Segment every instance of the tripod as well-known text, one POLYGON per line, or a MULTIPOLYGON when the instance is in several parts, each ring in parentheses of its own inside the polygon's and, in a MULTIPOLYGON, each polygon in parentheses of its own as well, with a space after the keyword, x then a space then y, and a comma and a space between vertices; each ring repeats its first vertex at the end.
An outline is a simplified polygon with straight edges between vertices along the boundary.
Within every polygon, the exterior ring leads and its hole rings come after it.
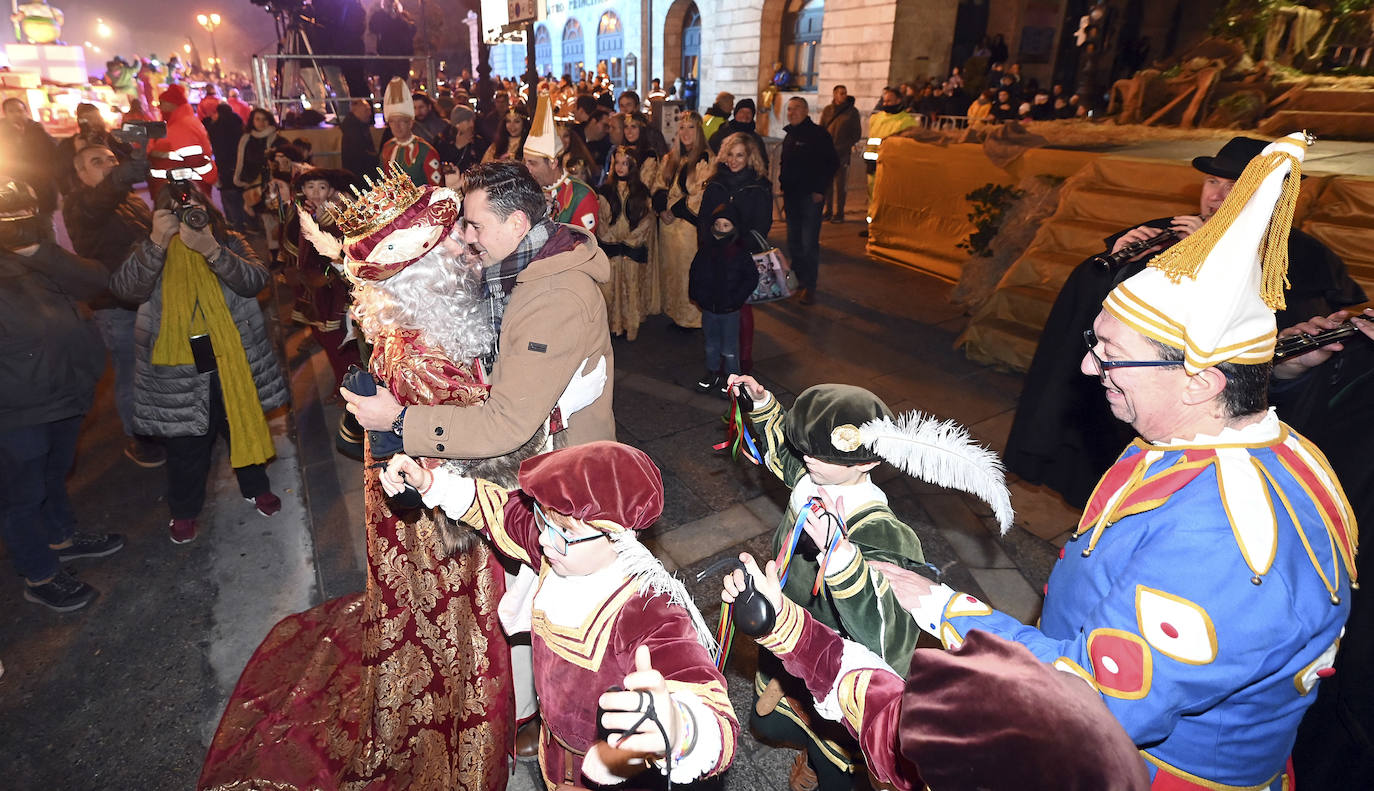
MULTIPOLYGON (((326 77, 325 68, 316 57, 303 23, 308 22, 313 26, 315 21, 285 9, 275 9, 274 14, 278 35, 278 55, 303 56, 303 58, 277 59, 276 74, 278 98, 287 98, 295 94, 299 87, 301 98, 312 107, 322 110, 329 95, 326 85, 330 82, 326 77)), ((346 112, 346 108, 342 109, 336 108, 336 113, 346 112)), ((342 80, 335 80, 336 85, 342 80)))

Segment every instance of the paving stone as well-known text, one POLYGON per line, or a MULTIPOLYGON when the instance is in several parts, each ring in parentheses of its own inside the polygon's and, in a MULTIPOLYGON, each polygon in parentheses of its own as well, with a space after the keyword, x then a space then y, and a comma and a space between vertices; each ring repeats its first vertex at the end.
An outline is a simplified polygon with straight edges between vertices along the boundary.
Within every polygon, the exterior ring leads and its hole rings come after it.
POLYGON ((773 525, 766 523, 747 507, 740 503, 656 537, 659 547, 679 566, 688 566, 702 559, 724 551, 749 538, 771 532, 773 525))
POLYGON ((1056 547, 1018 527, 1013 526, 1007 534, 998 538, 1003 549, 1030 584, 1033 590, 1041 591, 1048 581, 1050 573, 1058 559, 1058 551, 1056 547))
POLYGON ((1057 493, 1045 486, 1034 486, 1018 480, 1011 483, 1012 503, 1017 515, 1016 523, 1041 539, 1047 540, 1073 527, 1081 516, 1081 510, 1070 508, 1057 493))
POLYGON ((1015 568, 1015 564, 1003 550, 992 533, 988 531, 979 517, 973 513, 958 495, 946 494, 924 496, 920 503, 929 514, 934 526, 952 546, 957 556, 967 565, 974 568, 1015 568))
POLYGON ((972 568, 968 570, 984 592, 984 600, 995 609, 1008 614, 1025 624, 1033 624, 1039 616, 1042 598, 1039 591, 1034 590, 1017 569, 986 569, 972 568))

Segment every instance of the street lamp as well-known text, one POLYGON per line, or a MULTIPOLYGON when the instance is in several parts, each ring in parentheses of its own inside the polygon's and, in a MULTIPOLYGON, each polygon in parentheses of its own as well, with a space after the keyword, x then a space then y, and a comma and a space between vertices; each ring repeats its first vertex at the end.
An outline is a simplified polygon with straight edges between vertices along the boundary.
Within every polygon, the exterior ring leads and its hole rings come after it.
POLYGON ((200 14, 196 17, 197 21, 209 34, 212 45, 212 60, 214 64, 216 77, 220 76, 220 60, 218 56, 217 47, 214 35, 215 29, 221 25, 221 18, 219 14, 215 13, 209 14, 200 14))
POLYGON ((112 31, 111 27, 100 18, 97 18, 97 32, 100 37, 105 38, 110 38, 112 31))

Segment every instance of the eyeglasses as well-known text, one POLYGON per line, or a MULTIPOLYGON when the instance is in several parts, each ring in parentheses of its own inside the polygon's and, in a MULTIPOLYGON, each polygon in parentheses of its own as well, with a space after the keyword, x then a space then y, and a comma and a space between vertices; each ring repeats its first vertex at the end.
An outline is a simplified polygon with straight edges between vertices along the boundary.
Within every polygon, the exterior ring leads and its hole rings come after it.
POLYGON ((535 518, 542 532, 546 532, 550 537, 551 546, 559 555, 567 556, 568 548, 574 545, 608 537, 605 533, 599 531, 594 535, 577 538, 570 537, 567 533, 548 520, 539 504, 535 501, 534 506, 535 518))
POLYGON ((1140 361, 1118 360, 1105 360, 1098 356, 1095 349, 1099 342, 1094 330, 1090 329, 1083 332, 1083 338, 1099 379, 1103 384, 1107 383, 1108 371, 1115 369, 1139 367, 1180 367, 1185 364, 1181 361, 1155 360, 1140 361))

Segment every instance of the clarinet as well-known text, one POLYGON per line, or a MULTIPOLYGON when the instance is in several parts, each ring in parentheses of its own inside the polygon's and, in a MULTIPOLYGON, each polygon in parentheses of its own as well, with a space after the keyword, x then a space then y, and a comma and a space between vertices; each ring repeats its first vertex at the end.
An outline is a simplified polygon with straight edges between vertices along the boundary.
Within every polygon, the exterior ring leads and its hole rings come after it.
MULTIPOLYGON (((1279 338, 1276 344, 1274 359, 1275 363, 1339 341, 1361 332, 1352 319, 1333 329, 1312 335, 1305 333, 1279 338)), ((1371 318, 1363 316, 1359 317, 1366 321, 1374 322, 1371 318)))
POLYGON ((1093 256, 1088 260, 1097 264, 1106 271, 1115 271, 1129 262, 1142 252, 1160 245, 1164 245, 1163 250, 1179 240, 1179 232, 1173 229, 1167 229, 1153 237, 1126 245, 1114 253, 1106 253, 1093 256))

